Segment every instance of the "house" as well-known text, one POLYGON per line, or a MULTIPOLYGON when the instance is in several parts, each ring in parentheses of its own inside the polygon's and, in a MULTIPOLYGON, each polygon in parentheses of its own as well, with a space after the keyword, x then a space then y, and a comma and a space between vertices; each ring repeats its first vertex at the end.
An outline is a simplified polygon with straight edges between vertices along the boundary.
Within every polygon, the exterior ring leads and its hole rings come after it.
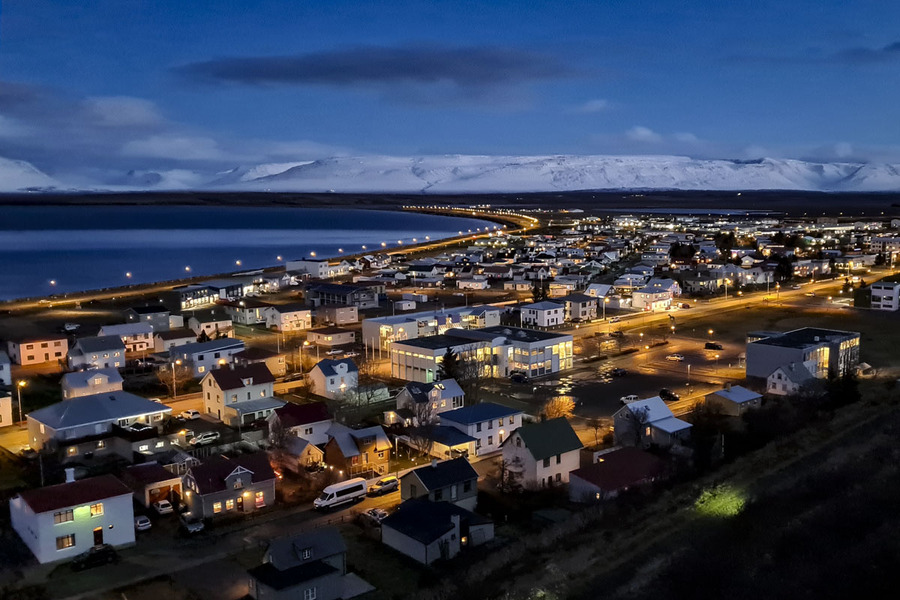
POLYGON ((313 278, 323 279, 336 277, 350 273, 350 264, 345 260, 335 263, 330 263, 326 260, 304 259, 290 260, 286 262, 285 268, 287 272, 293 272, 305 274, 313 278))
POLYGON ((312 311, 304 305, 299 303, 292 303, 281 305, 270 305, 264 310, 266 328, 281 332, 291 332, 305 330, 311 328, 312 324, 312 311))
POLYGON ((309 330, 307 334, 307 340, 311 344, 327 347, 332 347, 350 344, 354 343, 356 339, 356 332, 352 330, 335 327, 324 327, 322 328, 309 330))
POLYGON ((131 489, 135 500, 148 510, 154 502, 165 499, 173 502, 182 500, 182 477, 168 470, 156 462, 149 462, 141 464, 133 465, 122 470, 121 481, 131 489))
POLYGON ((719 407, 723 414, 729 416, 740 416, 749 410, 759 408, 761 404, 762 395, 741 386, 737 385, 726 384, 724 389, 718 390, 710 393, 705 396, 705 400, 708 405, 719 407))
POLYGON ((199 465, 190 467, 184 477, 184 498, 192 516, 201 519, 217 519, 225 516, 252 513, 272 506, 275 501, 275 486, 276 476, 269 462, 268 456, 263 451, 231 457, 221 455, 211 457, 199 465))
POLYGON ((670 293, 673 297, 682 295, 681 287, 678 282, 673 279, 658 277, 651 277, 647 282, 644 289, 656 290, 670 293))
POLYGON ((820 380, 814 376, 810 369, 815 367, 815 363, 811 361, 807 363, 791 363, 777 367, 766 379, 766 393, 776 395, 799 395, 805 392, 814 390, 819 385, 820 380))
POLYGON ((486 518, 448 502, 433 502, 417 498, 402 503, 397 510, 382 521, 382 543, 423 564, 429 565, 438 560, 449 560, 458 555, 462 548, 478 546, 492 540, 494 536, 493 522, 486 518))
POLYGON ((893 282, 882 281, 874 283, 870 286, 871 296, 871 306, 873 309, 896 312, 900 308, 900 282, 893 282))
POLYGON ((110 474, 75 481, 73 470, 67 469, 65 483, 20 492, 9 500, 11 525, 41 564, 74 558, 94 546, 105 543, 118 547, 135 543, 134 516, 131 489, 110 474))
POLYGON ((188 321, 188 328, 194 332, 198 339, 202 337, 211 340, 227 337, 234 337, 233 322, 230 316, 219 310, 212 310, 193 314, 188 321))
POLYGON ((170 319, 171 311, 161 304, 153 306, 139 306, 127 308, 123 313, 127 323, 144 323, 149 324, 154 332, 168 331, 170 328, 170 319))
POLYGON ((95 368, 125 368, 125 345, 119 335, 110 335, 108 336, 79 338, 68 352, 67 359, 69 368, 73 370, 95 368))
POLYGON ((266 311, 271 306, 267 303, 250 298, 243 298, 238 300, 233 300, 220 303, 226 315, 231 318, 232 322, 244 325, 254 325, 266 322, 266 311))
POLYGON ((568 482, 570 472, 578 467, 580 462, 580 451, 583 445, 565 417, 557 418, 522 426, 512 433, 503 445, 503 460, 511 473, 517 473, 521 484, 527 488, 550 487, 557 484, 568 482))
POLYGON ((267 418, 275 409, 284 405, 283 401, 274 398, 274 377, 264 364, 258 363, 245 366, 234 366, 210 370, 201 381, 201 386, 205 412, 212 415, 230 425, 248 424, 257 419, 267 418))
POLYGON ((441 462, 434 460, 428 465, 416 468, 401 476, 400 481, 401 502, 413 498, 424 498, 432 502, 446 501, 471 511, 475 509, 477 502, 477 484, 478 474, 466 458, 460 457, 455 459, 441 462))
POLYGON ((805 327, 787 332, 764 337, 747 344, 746 353, 746 374, 748 378, 767 379, 778 367, 792 363, 805 363, 812 360, 814 364, 810 371, 819 379, 827 378, 831 372, 838 376, 854 372, 859 362, 860 333, 809 327, 805 327))
POLYGON ((338 530, 333 527, 324 527, 296 535, 275 540, 269 544, 261 564, 248 570, 250 598, 261 600, 336 600, 353 597, 373 590, 372 586, 346 570, 346 546, 338 530))
POLYGON ((637 309, 652 311, 666 310, 671 306, 673 298, 673 292, 659 288, 646 286, 632 292, 632 306, 637 309))
POLYGON ((46 337, 31 337, 18 340, 11 340, 7 342, 7 353, 12 362, 23 366, 62 361, 68 350, 68 338, 64 336, 50 336, 46 337))
POLYGON ((314 307, 332 304, 346 306, 354 306, 358 309, 377 308, 378 304, 377 292, 367 287, 349 284, 332 284, 325 283, 309 285, 305 291, 306 302, 314 307))
POLYGON ((325 456, 324 460, 327 464, 351 477, 367 473, 374 473, 380 475, 387 473, 389 457, 392 446, 390 441, 381 426, 374 426, 361 429, 351 429, 338 423, 334 423, 329 430, 328 434, 330 438, 325 447, 325 456))
POLYGON ((0 350, 0 386, 12 386, 11 361, 6 351, 0 350))
POLYGON ((597 318, 597 298, 593 296, 589 296, 585 294, 571 294, 555 299, 559 302, 562 302, 566 308, 565 321, 592 321, 597 318))
POLYGON ((324 445, 329 439, 327 433, 333 422, 332 418, 324 402, 310 402, 303 404, 288 403, 277 409, 268 417, 270 433, 280 428, 290 435, 304 439, 315 445, 324 445))
POLYGON ((66 445, 69 441, 110 432, 113 426, 126 426, 137 422, 159 426, 166 415, 171 413, 170 407, 124 391, 115 391, 73 398, 42 408, 27 414, 28 443, 32 449, 39 450, 52 441, 60 446, 66 445))
POLYGON ((65 373, 61 379, 62 397, 66 400, 82 396, 122 390, 123 379, 115 367, 95 369, 65 373))
POLYGON ((680 444, 689 437, 691 424, 675 417, 673 413, 659 396, 634 402, 626 405, 613 414, 615 441, 616 445, 645 446, 655 445, 661 447, 668 447, 680 444))
POLYGON ((396 410, 385 411, 385 423, 391 425, 400 423, 406 426, 416 426, 423 425, 433 420, 441 413, 464 407, 464 392, 455 379, 447 379, 436 382, 426 383, 413 382, 406 384, 396 397, 396 410))
POLYGON ((667 462, 657 456, 634 447, 623 447, 606 451, 598 457, 597 462, 572 471, 569 475, 569 501, 588 503, 601 501, 617 497, 621 493, 630 489, 647 486, 670 475, 671 470, 667 462))
POLYGON ((284 436, 283 445, 276 451, 272 453, 278 460, 281 466, 295 473, 302 473, 306 469, 316 467, 324 462, 324 451, 304 438, 291 435, 284 436))
POLYGON ((337 360, 325 359, 318 362, 310 371, 308 375, 312 393, 331 399, 335 399, 355 390, 358 385, 358 368, 351 358, 337 360))
POLYGON ((540 327, 549 327, 563 324, 565 320, 565 305, 554 302, 545 301, 524 305, 520 309, 520 319, 522 325, 532 325, 540 327))
POLYGON ((151 324, 143 322, 131 323, 112 325, 105 325, 101 327, 98 336, 101 337, 114 335, 120 337, 125 347, 126 352, 132 353, 137 352, 145 352, 153 348, 153 329, 151 324))
POLYGON ((453 328, 466 329, 475 329, 500 325, 501 311, 498 307, 487 305, 452 308, 364 319, 362 326, 362 340, 367 347, 389 350, 392 342, 408 340, 442 334, 453 328))
POLYGON ((5 390, 0 386, 0 427, 5 427, 14 424, 13 415, 13 408, 12 395, 8 388, 5 390))
POLYGON ((206 306, 216 302, 219 298, 218 290, 214 289, 209 286, 201 284, 191 284, 189 285, 176 287, 171 290, 163 292, 161 295, 163 302, 167 307, 176 311, 181 311, 194 309, 202 306, 206 306))
POLYGON ((279 353, 257 347, 251 347, 244 350, 233 355, 234 364, 241 366, 246 366, 252 364, 264 364, 275 377, 283 377, 286 373, 286 357, 284 353, 279 353))
POLYGON ((359 323, 359 315, 357 305, 348 306, 332 304, 328 304, 319 307, 316 311, 317 321, 322 324, 335 326, 339 327, 348 324, 359 323))
POLYGON ((243 341, 230 338, 224 338, 178 346, 169 348, 169 363, 179 360, 191 366, 195 377, 202 377, 210 370, 231 363, 234 355, 244 350, 245 346, 243 341))
POLYGON ((505 439, 517 429, 522 426, 523 412, 502 405, 489 402, 484 402, 439 414, 441 425, 452 427, 476 440, 475 445, 475 454, 480 456, 498 450, 505 439))
POLYGON ((154 352, 161 353, 166 352, 173 347, 180 346, 197 342, 197 336, 192 330, 185 328, 177 328, 166 331, 156 331, 153 336, 154 346, 154 352))
POLYGON ((614 289, 612 285, 606 284, 589 284, 585 291, 586 295, 598 298, 604 298, 610 296, 614 293, 614 289))

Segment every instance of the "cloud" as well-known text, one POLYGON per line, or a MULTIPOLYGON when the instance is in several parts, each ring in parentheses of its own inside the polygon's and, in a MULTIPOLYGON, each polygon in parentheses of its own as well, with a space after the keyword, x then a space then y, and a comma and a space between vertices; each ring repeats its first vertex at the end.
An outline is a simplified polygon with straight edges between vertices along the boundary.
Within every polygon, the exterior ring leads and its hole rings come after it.
POLYGON ((840 51, 833 56, 834 59, 846 63, 861 64, 885 62, 900 59, 900 42, 895 42, 879 48, 855 47, 840 51))
POLYGON ((822 53, 817 50, 811 54, 779 55, 734 55, 727 58, 728 62, 745 63, 753 63, 773 65, 782 65, 786 64, 795 65, 829 64, 842 65, 860 65, 884 63, 900 60, 900 40, 881 47, 870 47, 858 46, 841 49, 830 53, 822 53))
POLYGON ((464 47, 408 46, 393 47, 364 46, 349 49, 283 56, 227 57, 189 64, 173 69, 180 75, 194 81, 216 84, 234 84, 254 86, 291 85, 312 85, 388 91, 407 88, 405 95, 415 101, 445 100, 448 92, 471 98, 489 97, 496 91, 529 83, 556 79, 572 75, 572 70, 551 56, 525 50, 488 46, 464 47), (434 89, 432 96, 422 95, 421 88, 434 89), (411 94, 408 88, 419 88, 411 94))
POLYGON ((592 99, 574 108, 572 112, 581 113, 587 113, 585 114, 601 112, 611 109, 610 103, 604 99, 592 99))
POLYGON ((144 127, 161 125, 164 120, 154 103, 144 99, 124 96, 116 96, 112 97, 91 97, 84 100, 82 105, 87 117, 94 119, 95 125, 107 127, 144 127))
POLYGON ((123 145, 121 153, 125 156, 195 161, 198 160, 221 160, 226 158, 226 154, 220 149, 216 140, 208 137, 197 137, 174 134, 153 135, 147 138, 130 141, 123 145))
POLYGON ((657 143, 662 141, 663 137, 645 126, 635 126, 625 132, 625 135, 628 140, 645 143, 657 143))

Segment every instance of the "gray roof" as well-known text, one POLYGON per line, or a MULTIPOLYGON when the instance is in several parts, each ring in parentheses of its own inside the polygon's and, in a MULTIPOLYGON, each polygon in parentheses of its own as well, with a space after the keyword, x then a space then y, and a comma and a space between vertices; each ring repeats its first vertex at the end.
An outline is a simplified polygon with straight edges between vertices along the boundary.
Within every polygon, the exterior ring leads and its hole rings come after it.
POLYGON ((860 337, 859 333, 844 331, 807 327, 784 333, 778 336, 763 339, 752 342, 753 344, 764 345, 771 345, 783 347, 798 348, 804 348, 824 343, 832 343, 860 337))
POLYGON ((560 309, 564 308, 564 305, 555 302, 547 301, 540 302, 523 305, 521 309, 542 310, 553 310, 560 309))
POLYGON ((330 359, 324 359, 318 362, 313 368, 317 368, 327 377, 339 375, 335 368, 341 364, 347 364, 347 373, 355 373, 359 371, 354 361, 350 358, 346 358, 338 360, 330 359))
POLYGON ((122 383, 123 379, 119 373, 118 368, 101 368, 65 373, 62 378, 62 385, 72 388, 81 388, 89 386, 89 381, 98 375, 105 376, 109 383, 122 383))
POLYGON ((490 520, 448 502, 433 502, 420 498, 408 500, 402 503, 397 511, 387 517, 382 523, 382 527, 393 529, 425 545, 432 543, 453 529, 451 516, 459 515, 461 528, 465 525, 473 525, 491 523, 490 520))
POLYGON ((403 476, 403 478, 415 475, 429 491, 438 489, 478 478, 478 474, 465 457, 460 457, 455 459, 427 465, 414 469, 403 476))
POLYGON ((29 413, 28 417, 56 430, 98 423, 108 423, 124 419, 162 412, 172 412, 170 407, 124 391, 116 391, 84 396, 63 401, 29 413))
POLYGON ((283 570, 303 563, 318 560, 347 552, 347 547, 339 531, 334 527, 323 527, 294 536, 276 539, 269 544, 267 554, 271 563, 278 569, 283 570), (303 549, 312 549, 312 556, 305 561, 301 558, 303 549))
POLYGON ((360 451, 356 440, 368 437, 375 437, 376 450, 388 450, 392 448, 391 443, 381 426, 376 426, 360 429, 351 429, 339 423, 333 423, 327 433, 330 438, 334 439, 344 457, 350 457, 359 455, 360 451))
POLYGON ((78 339, 73 350, 80 348, 84 354, 118 350, 124 352, 124 344, 120 336, 116 335, 88 337, 78 339))
POLYGON ((450 378, 430 383, 411 382, 406 384, 405 388, 412 400, 418 403, 426 402, 430 393, 436 388, 439 390, 439 397, 442 399, 464 396, 464 392, 455 379, 450 378))
POLYGON ((233 338, 223 338, 209 341, 182 345, 173 347, 169 349, 169 357, 188 356, 194 354, 240 348, 244 349, 244 342, 233 338))
POLYGON ((579 450, 584 446, 565 417, 559 417, 547 421, 526 425, 515 430, 508 440, 517 433, 522 439, 526 447, 536 460, 540 460, 575 450, 579 450))
POLYGON ((252 399, 226 405, 227 407, 242 415, 246 413, 256 412, 266 410, 272 410, 283 407, 287 402, 271 397, 252 399))
POLYGON ((461 424, 473 424, 499 418, 522 413, 521 410, 510 408, 502 405, 489 402, 484 402, 479 404, 468 406, 454 410, 440 413, 441 422, 450 421, 461 424))
POLYGON ((151 334, 154 328, 149 323, 143 322, 108 325, 101 326, 100 333, 104 335, 131 336, 141 334, 151 334))
POLYGON ((762 398, 761 394, 752 391, 741 386, 733 386, 713 392, 713 394, 731 401, 737 404, 740 404, 762 398))

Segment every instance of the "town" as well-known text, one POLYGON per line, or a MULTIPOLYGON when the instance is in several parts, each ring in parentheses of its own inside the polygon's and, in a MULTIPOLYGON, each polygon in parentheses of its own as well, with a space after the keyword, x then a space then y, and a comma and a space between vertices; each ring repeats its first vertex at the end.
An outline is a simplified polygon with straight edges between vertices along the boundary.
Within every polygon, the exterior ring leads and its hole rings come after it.
MULTIPOLYGON (((396 598, 434 588, 434 597, 530 597, 549 586, 533 563, 554 544, 590 529, 609 533, 590 552, 615 551, 616 561, 638 556, 642 549, 614 543, 647 523, 627 516, 666 500, 661 520, 684 514, 735 516, 755 501, 739 487, 741 460, 759 460, 786 439, 803 459, 802 432, 873 419, 896 403, 900 362, 894 348, 900 304, 900 219, 888 217, 816 217, 736 211, 712 215, 631 212, 597 217, 580 209, 516 210, 480 205, 457 209, 422 204, 403 209, 491 219, 497 227, 413 246, 388 245, 347 257, 289 257, 277 268, 132 292, 59 296, 0 305, 0 485, 9 508, 0 585, 45 591, 55 598, 138 597, 136 587, 164 597, 267 598, 396 598)), ((598 569, 583 545, 560 544, 551 591, 562 598, 583 593, 598 569)))

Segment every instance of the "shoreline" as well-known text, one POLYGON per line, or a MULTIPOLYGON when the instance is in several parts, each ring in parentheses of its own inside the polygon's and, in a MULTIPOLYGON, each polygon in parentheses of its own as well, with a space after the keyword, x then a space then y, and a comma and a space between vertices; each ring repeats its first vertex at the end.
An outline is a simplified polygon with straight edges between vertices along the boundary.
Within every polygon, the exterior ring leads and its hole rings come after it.
MULTIPOLYGON (((0 300, 0 310, 7 312, 46 308, 59 308, 83 302, 146 296, 186 285, 249 274, 285 272, 285 264, 251 269, 244 269, 213 274, 88 290, 5 300, 0 300)), ((529 225, 528 217, 516 215, 499 215, 478 210, 453 208, 441 209, 430 208, 421 210, 395 204, 391 207, 329 206, 295 206, 299 208, 321 208, 375 210, 398 212, 417 212, 439 216, 463 218, 475 218, 507 226, 511 225, 517 229, 509 229, 506 233, 516 233, 526 230, 529 225)), ((350 260, 374 253, 403 254, 419 253, 461 243, 469 239, 473 240, 487 236, 486 232, 478 234, 467 234, 411 244, 390 250, 382 249, 320 258, 327 261, 350 260)), ((90 205, 130 205, 147 206, 146 202, 134 202, 123 203, 95 202, 90 205)), ((284 206, 276 203, 265 205, 250 203, 245 205, 262 208, 284 206)), ((158 203, 164 206, 177 206, 178 203, 158 203)), ((35 203, 26 203, 18 206, 35 206, 35 203)), ((46 206, 60 205, 51 203, 46 206)))

